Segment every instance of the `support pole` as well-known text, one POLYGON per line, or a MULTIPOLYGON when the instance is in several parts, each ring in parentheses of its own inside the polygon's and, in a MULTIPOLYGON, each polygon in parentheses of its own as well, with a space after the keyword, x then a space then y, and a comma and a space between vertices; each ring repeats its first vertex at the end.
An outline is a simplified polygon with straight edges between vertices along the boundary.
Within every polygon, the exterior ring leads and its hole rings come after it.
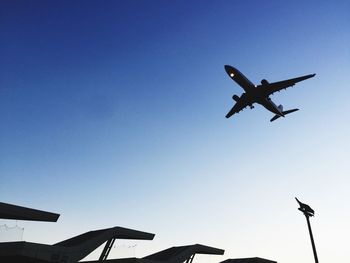
POLYGON ((99 258, 98 262, 101 262, 106 261, 109 254, 111 250, 111 248, 112 248, 116 238, 112 237, 114 238, 112 238, 107 241, 105 246, 99 258))
POLYGON ((307 221, 308 227, 309 232, 312 246, 315 262, 316 263, 318 263, 318 259, 315 245, 313 236, 310 222, 309 217, 308 215, 305 215, 307 221))
POLYGON ((194 258, 195 254, 193 254, 184 262, 187 263, 192 263, 194 258))

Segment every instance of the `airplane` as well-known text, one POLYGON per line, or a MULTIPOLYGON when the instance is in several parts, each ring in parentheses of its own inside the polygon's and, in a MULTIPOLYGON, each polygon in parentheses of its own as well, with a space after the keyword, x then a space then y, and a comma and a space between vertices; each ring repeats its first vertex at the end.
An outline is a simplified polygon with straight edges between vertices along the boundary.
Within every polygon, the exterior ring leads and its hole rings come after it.
POLYGON ((231 79, 235 81, 239 85, 243 88, 244 92, 241 96, 233 95, 232 98, 236 103, 228 113, 227 112, 226 118, 229 118, 233 115, 239 112, 248 106, 252 109, 254 108, 253 104, 256 103, 260 104, 268 110, 275 114, 275 116, 269 120, 271 122, 279 118, 291 113, 300 110, 298 109, 293 109, 284 111, 282 105, 277 106, 271 99, 269 96, 276 92, 287 88, 293 86, 298 82, 314 77, 317 74, 311 74, 299 77, 281 81, 270 83, 265 79, 262 79, 260 85, 255 85, 237 69, 229 65, 225 65, 225 70, 231 79))
POLYGON ((300 201, 295 197, 295 198, 298 203, 300 207, 297 209, 299 210, 305 214, 305 215, 310 216, 314 216, 314 212, 315 213, 313 209, 308 205, 303 203, 300 201))

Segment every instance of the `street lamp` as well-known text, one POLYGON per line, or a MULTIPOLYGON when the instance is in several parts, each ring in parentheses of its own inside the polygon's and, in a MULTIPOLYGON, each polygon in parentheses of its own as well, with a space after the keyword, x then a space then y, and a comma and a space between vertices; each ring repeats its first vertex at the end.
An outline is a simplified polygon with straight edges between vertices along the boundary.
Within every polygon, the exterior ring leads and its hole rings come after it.
POLYGON ((307 222, 309 232, 312 245, 315 262, 316 263, 318 263, 318 259, 315 245, 312 232, 311 225, 309 220, 309 216, 310 217, 314 216, 314 210, 308 205, 301 202, 296 198, 295 198, 298 203, 300 207, 297 209, 299 210, 305 215, 307 222))

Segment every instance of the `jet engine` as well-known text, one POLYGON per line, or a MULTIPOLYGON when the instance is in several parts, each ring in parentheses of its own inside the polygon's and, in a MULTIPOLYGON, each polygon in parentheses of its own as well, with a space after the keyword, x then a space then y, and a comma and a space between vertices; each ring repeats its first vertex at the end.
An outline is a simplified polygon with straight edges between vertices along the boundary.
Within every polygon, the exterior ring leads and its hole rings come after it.
POLYGON ((262 85, 268 85, 269 83, 266 79, 262 79, 261 82, 262 85))
POLYGON ((239 100, 239 96, 235 95, 234 96, 233 94, 232 99, 237 102, 239 100))

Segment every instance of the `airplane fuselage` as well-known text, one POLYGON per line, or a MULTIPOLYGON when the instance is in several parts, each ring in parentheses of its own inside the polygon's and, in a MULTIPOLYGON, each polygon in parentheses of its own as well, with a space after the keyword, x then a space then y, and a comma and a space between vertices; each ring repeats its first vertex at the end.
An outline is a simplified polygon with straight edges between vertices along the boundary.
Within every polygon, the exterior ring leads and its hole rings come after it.
POLYGON ((250 107, 253 108, 253 103, 257 103, 261 105, 271 112, 280 116, 284 116, 283 112, 279 109, 277 105, 267 96, 264 94, 262 89, 258 88, 246 77, 237 69, 231 66, 225 65, 225 69, 227 73, 230 77, 233 80, 244 89, 245 92, 241 95, 241 97, 245 97, 249 103, 250 107))

